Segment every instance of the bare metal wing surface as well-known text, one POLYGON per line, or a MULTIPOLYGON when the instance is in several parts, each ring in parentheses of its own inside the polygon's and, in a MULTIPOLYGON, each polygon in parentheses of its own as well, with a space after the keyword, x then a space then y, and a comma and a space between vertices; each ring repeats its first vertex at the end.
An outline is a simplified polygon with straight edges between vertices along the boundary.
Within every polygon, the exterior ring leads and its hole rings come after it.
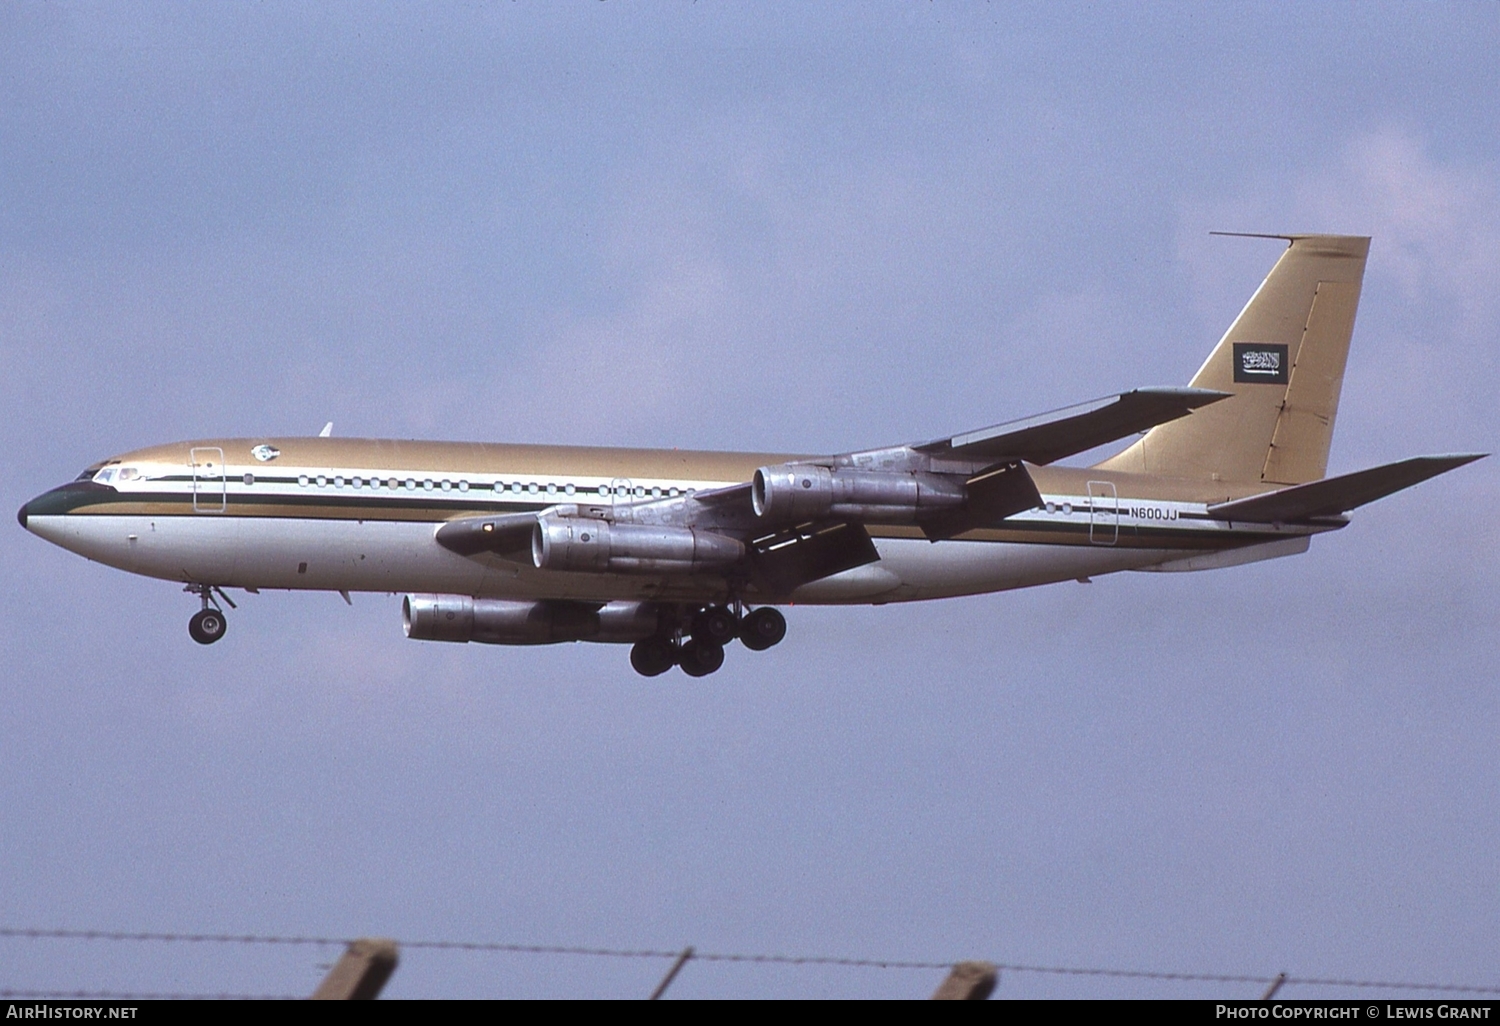
POLYGON ((1230 393, 1205 388, 1149 387, 1102 398, 917 446, 916 451, 937 455, 994 462, 1020 460, 1043 466, 1188 415, 1194 410, 1230 397, 1230 393))

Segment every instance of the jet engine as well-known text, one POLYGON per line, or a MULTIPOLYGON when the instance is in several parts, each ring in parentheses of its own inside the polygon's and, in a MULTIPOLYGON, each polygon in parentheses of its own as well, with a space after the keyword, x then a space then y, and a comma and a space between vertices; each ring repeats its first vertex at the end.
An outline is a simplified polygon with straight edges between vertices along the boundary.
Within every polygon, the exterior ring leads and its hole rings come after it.
POLYGON ((964 484, 933 474, 832 469, 814 465, 785 464, 758 468, 752 482, 752 505, 759 518, 787 522, 828 517, 881 522, 912 522, 922 515, 962 505, 968 496, 964 484))
POLYGON ((540 569, 591 572, 636 573, 688 573, 721 569, 737 562, 746 554, 743 542, 720 534, 684 527, 613 523, 601 520, 566 517, 545 517, 538 519, 532 535, 533 564, 540 569))
POLYGON ((662 608, 655 603, 613 602, 604 605, 560 600, 525 601, 482 599, 455 595, 411 594, 404 597, 402 605, 403 626, 408 639, 512 645, 528 645, 575 641, 630 643, 657 635, 663 625, 662 608))

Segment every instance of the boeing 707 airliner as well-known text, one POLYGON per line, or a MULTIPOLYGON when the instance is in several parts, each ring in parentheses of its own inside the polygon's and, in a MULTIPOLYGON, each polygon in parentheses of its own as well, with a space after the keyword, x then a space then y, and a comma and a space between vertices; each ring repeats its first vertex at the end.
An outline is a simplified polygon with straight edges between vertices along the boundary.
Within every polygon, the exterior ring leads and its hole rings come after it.
POLYGON ((61 547, 129 572, 183 583, 202 603, 188 625, 193 640, 210 645, 225 636, 227 588, 401 592, 405 631, 412 639, 514 645, 588 641, 631 644, 632 667, 650 677, 677 667, 695 677, 718 670, 731 640, 761 651, 783 640, 786 604, 879 604, 995 592, 1124 571, 1188 571, 1218 568, 1305 552, 1312 536, 1344 527, 1352 509, 1479 458, 1480 454, 1417 457, 1331 478, 1324 476, 1369 244, 1364 236, 1290 235, 1287 249, 1187 387, 1142 388, 1032 418, 938 439, 831 456, 277 437, 187 441, 134 451, 102 461, 20 509, 20 525, 61 547), (1061 467, 1057 461, 1142 433, 1121 452, 1091 467, 1061 467))

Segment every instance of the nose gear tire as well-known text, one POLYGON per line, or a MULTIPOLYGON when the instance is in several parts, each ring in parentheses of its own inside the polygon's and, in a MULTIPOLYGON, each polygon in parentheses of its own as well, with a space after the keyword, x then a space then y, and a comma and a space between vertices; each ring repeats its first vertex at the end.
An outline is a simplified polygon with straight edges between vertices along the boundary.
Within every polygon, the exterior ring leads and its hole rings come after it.
POLYGON ((204 645, 213 644, 223 637, 227 628, 227 620, 219 610, 210 608, 202 610, 191 617, 189 623, 189 634, 195 642, 204 645))

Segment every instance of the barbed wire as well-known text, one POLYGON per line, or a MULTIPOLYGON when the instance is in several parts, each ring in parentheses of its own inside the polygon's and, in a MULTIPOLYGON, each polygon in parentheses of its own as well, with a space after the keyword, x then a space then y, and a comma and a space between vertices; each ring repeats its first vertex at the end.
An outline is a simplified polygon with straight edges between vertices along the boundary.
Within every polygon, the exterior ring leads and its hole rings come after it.
MULTIPOLYGON (((1160 971, 1094 967, 1074 967, 995 962, 996 968, 1004 972, 1066 976, 1187 982, 1270 984, 1280 979, 1283 986, 1299 985, 1466 994, 1500 994, 1500 986, 1314 977, 1160 971)), ((302 935, 280 935, 53 929, 0 927, 0 938, 41 939, 304 946, 346 946, 356 939, 302 935)), ((681 950, 613 948, 473 941, 419 940, 398 942, 405 949, 641 959, 675 959, 683 955, 681 950)), ((950 969, 957 963, 812 955, 751 954, 693 951, 692 960, 707 962, 942 971, 950 969)), ((106 997, 105 993, 57 992, 58 997, 106 997)), ((172 995, 121 994, 119 998, 166 998, 172 995)), ((41 993, 0 992, 0 996, 47 996, 41 993)), ((206 998, 212 995, 175 995, 188 998, 206 998)), ((229 998, 258 996, 216 995, 229 998)))
POLYGON ((250 994, 146 993, 78 990, 72 991, 22 990, 0 989, 0 998, 42 1000, 140 1000, 144 1001, 212 1000, 234 1001, 247 1000, 259 1001, 290 1000, 304 1000, 306 995, 268 995, 250 994))

